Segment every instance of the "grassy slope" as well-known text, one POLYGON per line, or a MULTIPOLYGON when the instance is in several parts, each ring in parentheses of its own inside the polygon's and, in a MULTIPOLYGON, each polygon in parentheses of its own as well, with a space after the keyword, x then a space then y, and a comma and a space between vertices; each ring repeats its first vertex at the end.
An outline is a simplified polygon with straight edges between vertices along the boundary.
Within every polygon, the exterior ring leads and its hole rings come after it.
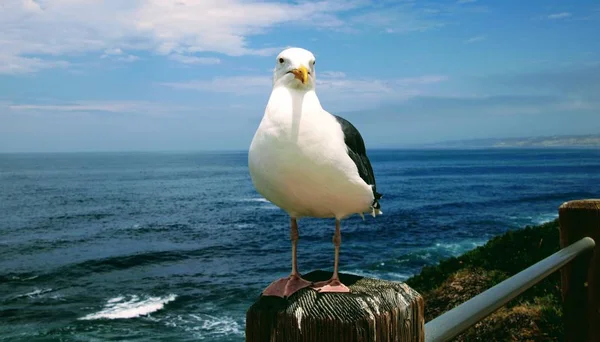
MULTIPOLYGON (((428 321, 494 285, 526 268, 559 250, 559 231, 558 220, 543 225, 510 232, 494 238, 484 245, 459 257, 448 259, 435 266, 425 267, 420 274, 409 279, 405 282, 422 294, 425 300, 425 317, 428 321)), ((457 338, 460 341, 560 341, 563 335, 562 314, 560 299, 560 274, 556 272, 457 338)))

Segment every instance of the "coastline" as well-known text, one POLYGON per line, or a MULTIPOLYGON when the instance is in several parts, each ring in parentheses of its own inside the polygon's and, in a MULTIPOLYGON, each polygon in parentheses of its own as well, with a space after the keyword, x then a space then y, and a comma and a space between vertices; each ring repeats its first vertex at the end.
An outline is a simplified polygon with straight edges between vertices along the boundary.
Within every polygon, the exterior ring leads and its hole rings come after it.
MULTIPOLYGON (((491 239, 483 245, 456 257, 449 258, 434 266, 424 267, 421 272, 404 281, 411 287, 423 295, 425 302, 425 320, 428 321, 447 311, 559 250, 559 228, 558 219, 540 225, 529 226, 516 230, 512 230, 491 239)), ((556 272, 527 291, 456 338, 456 341, 491 340, 532 340, 559 341, 563 339, 562 309, 560 293, 560 274, 556 272)))

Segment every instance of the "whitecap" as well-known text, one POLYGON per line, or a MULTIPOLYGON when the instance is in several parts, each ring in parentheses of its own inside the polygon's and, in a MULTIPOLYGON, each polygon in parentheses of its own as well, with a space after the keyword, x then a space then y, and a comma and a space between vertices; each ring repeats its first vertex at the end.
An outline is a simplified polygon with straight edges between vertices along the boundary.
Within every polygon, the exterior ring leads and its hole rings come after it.
POLYGON ((121 296, 118 297, 112 298, 107 301, 107 303, 113 303, 122 301, 125 298, 121 296))
POLYGON ((558 214, 556 213, 546 213, 548 214, 543 214, 539 215, 534 219, 532 220, 534 224, 539 225, 550 222, 554 220, 558 217, 558 214))
POLYGON ((273 205, 271 205, 265 206, 267 205, 259 207, 262 209, 271 210, 279 209, 279 208, 273 205))
POLYGON ((183 329, 182 330, 192 334, 198 339, 211 338, 223 336, 243 336, 244 331, 241 323, 237 321, 232 317, 228 316, 217 316, 201 313, 194 313, 196 314, 178 315, 167 315, 159 320, 168 327, 183 329))
MULTIPOLYGON (((458 256, 466 252, 485 244, 486 240, 467 240, 453 243, 436 243, 434 247, 428 249, 438 250, 436 251, 440 252, 446 252, 453 256, 458 256)), ((427 259, 431 258, 431 254, 427 253, 427 259)))
POLYGON ((261 197, 262 198, 246 198, 240 199, 240 201, 247 202, 264 202, 268 203, 270 202, 266 199, 261 197))
POLYGON ((32 298, 37 297, 43 294, 53 291, 53 289, 52 288, 49 288, 45 289, 36 289, 30 292, 23 294, 15 296, 13 299, 21 298, 26 297, 32 298))
POLYGON ((109 299, 101 311, 79 318, 79 320, 110 319, 122 319, 133 318, 150 314, 159 310, 163 309, 164 305, 175 300, 177 296, 175 294, 171 294, 165 297, 147 297, 141 298, 136 295, 130 296, 129 300, 125 300, 125 297, 121 296, 109 299))

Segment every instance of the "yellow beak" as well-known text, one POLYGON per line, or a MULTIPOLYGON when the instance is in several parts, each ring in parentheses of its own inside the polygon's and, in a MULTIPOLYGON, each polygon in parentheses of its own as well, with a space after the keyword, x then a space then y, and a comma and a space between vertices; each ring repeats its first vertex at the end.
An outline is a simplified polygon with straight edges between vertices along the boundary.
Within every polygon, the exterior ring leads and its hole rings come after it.
POLYGON ((299 68, 291 70, 291 71, 295 76, 295 78, 299 80, 304 84, 308 81, 308 71, 305 67, 301 65, 299 68))

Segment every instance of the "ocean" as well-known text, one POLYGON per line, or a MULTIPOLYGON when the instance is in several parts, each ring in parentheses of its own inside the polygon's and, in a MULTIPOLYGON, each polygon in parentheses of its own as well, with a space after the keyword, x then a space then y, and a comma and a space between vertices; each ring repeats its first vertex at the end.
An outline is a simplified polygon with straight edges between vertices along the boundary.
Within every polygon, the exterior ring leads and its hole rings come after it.
MULTIPOLYGON (((244 341, 245 312, 266 285, 290 272, 289 220, 285 213, 260 197, 254 189, 247 170, 247 152, 207 153, 161 153, 0 154, 0 341, 244 341)), ((600 150, 542 150, 496 149, 490 150, 369 150, 378 185, 384 214, 375 218, 354 216, 342 222, 341 272, 400 281, 447 257, 457 256, 484 243, 496 234, 556 219, 559 205, 568 200, 600 197, 600 150)), ((332 269, 334 220, 304 219, 299 220, 299 269, 305 273, 315 269, 332 269)))

